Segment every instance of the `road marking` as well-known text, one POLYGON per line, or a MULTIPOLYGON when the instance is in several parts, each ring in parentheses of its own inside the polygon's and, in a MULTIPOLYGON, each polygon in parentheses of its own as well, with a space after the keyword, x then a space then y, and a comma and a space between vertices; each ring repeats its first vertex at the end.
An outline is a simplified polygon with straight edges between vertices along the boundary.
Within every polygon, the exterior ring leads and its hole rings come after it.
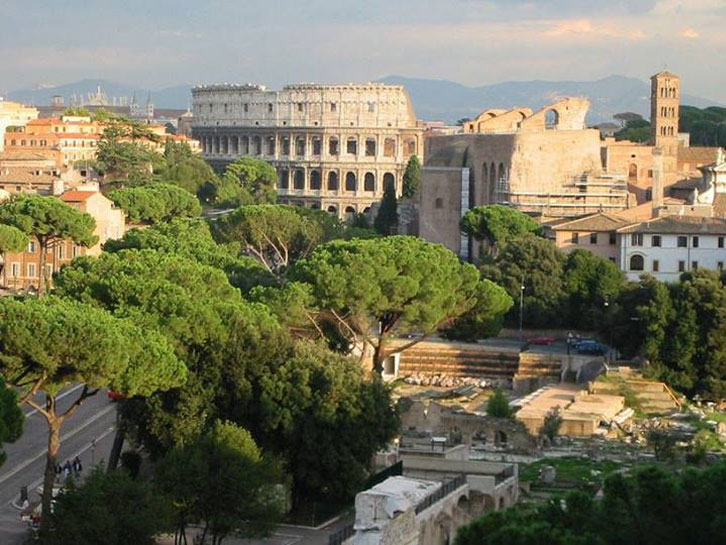
MULTIPOLYGON (((57 401, 67 396, 80 389, 85 385, 80 384, 73 387, 69 390, 60 394, 56 397, 56 401, 57 401)), ((36 408, 26 413, 25 413, 25 417, 28 418, 39 412, 36 408)))
MULTIPOLYGON (((92 423, 104 416, 110 412, 116 409, 115 405, 109 405, 104 409, 97 413, 78 427, 62 436, 61 436, 60 441, 61 445, 65 441, 72 437, 92 423)), ((39 459, 47 455, 47 447, 33 457, 20 464, 14 469, 0 478, 0 484, 2 483, 27 467, 39 459)))
MULTIPOLYGON (((94 447, 96 443, 106 437, 114 431, 115 427, 112 426, 76 452, 70 455, 69 458, 74 458, 81 455, 86 451, 94 447)), ((45 481, 43 476, 35 481, 28 485, 28 491, 33 490, 45 481)), ((24 508, 19 505, 17 500, 20 500, 20 495, 17 498, 10 501, 10 504, 17 509, 21 510, 24 508)))

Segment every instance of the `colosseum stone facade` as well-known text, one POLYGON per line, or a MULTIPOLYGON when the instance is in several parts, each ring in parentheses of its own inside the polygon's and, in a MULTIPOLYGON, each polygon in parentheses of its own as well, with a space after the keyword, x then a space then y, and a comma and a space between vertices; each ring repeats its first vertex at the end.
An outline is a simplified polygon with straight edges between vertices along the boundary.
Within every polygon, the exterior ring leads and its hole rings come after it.
POLYGON ((422 129, 415 116, 409 96, 402 86, 369 83, 361 85, 329 85, 303 84, 286 86, 280 91, 268 91, 264 86, 227 84, 199 86, 193 89, 194 137, 201 141, 204 157, 219 169, 240 156, 252 156, 271 162, 278 171, 278 196, 280 202, 324 209, 343 218, 367 211, 371 204, 380 201, 385 185, 394 184, 399 195, 402 189, 402 178, 408 159, 415 154, 422 160, 423 142, 422 129))

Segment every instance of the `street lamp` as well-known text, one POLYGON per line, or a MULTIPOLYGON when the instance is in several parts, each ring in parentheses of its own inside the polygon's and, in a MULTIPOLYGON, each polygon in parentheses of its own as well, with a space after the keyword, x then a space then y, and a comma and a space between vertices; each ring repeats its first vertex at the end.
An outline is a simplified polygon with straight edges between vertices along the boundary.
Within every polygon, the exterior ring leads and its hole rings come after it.
POLYGON ((524 280, 524 276, 522 276, 520 287, 519 313, 519 337, 520 343, 523 339, 523 294, 525 289, 524 280))

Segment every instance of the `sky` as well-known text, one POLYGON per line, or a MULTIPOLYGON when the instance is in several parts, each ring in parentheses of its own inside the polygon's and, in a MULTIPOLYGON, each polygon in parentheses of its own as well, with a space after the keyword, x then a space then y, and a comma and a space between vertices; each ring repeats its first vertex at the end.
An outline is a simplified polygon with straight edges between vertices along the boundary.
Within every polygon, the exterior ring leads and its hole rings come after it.
POLYGON ((516 80, 592 80, 616 74, 646 79, 664 67, 681 75, 684 92, 726 103, 726 0, 123 0, 0 0, 0 89, 13 90, 43 84, 62 84, 85 78, 109 79, 138 87, 156 89, 174 85, 220 82, 255 82, 275 89, 289 82, 367 82, 389 75, 451 80, 473 86, 516 80))

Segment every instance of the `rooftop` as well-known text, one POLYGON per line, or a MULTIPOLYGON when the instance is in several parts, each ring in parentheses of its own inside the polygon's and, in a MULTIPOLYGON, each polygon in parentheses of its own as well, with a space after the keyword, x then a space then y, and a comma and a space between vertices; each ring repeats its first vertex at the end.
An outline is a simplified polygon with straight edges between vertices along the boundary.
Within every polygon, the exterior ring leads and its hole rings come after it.
POLYGON ((642 232, 647 233, 670 234, 726 234, 726 219, 710 217, 676 216, 663 216, 649 221, 645 221, 635 225, 627 226, 617 231, 621 233, 638 233, 642 232))

